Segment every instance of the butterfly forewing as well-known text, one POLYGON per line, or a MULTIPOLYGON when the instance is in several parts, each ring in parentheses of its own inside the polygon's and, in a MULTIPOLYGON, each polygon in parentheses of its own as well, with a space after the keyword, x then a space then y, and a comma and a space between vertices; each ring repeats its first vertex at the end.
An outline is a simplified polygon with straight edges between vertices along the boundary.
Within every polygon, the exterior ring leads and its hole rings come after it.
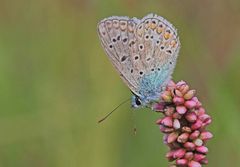
POLYGON ((135 95, 149 96, 160 87, 164 87, 170 78, 176 63, 176 58, 177 58, 180 45, 176 30, 170 23, 161 17, 153 14, 149 14, 140 20, 136 18, 120 17, 115 16, 104 19, 98 25, 98 32, 103 46, 112 63, 120 74, 121 77, 135 95))

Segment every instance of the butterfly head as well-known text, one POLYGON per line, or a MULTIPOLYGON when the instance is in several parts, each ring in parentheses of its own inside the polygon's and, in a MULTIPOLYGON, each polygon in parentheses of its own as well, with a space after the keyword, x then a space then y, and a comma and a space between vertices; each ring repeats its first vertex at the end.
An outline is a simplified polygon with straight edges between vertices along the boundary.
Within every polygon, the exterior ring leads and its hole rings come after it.
POLYGON ((138 108, 142 107, 146 105, 142 98, 138 96, 134 95, 132 97, 132 103, 131 103, 133 108, 138 108))

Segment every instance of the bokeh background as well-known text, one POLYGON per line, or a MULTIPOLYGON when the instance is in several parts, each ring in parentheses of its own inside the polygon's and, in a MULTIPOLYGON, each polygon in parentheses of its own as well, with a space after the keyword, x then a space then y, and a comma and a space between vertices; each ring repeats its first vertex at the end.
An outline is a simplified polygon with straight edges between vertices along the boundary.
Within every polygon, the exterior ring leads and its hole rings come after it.
POLYGON ((122 82, 110 63, 101 47, 96 31, 97 21, 112 15, 124 15, 142 17, 151 12, 157 13, 172 22, 178 29, 182 46, 176 69, 173 76, 174 80, 184 80, 197 90, 197 94, 209 113, 213 118, 213 122, 209 129, 213 132, 214 137, 208 144, 210 149, 209 158, 209 167, 235 167, 240 166, 239 160, 240 156, 240 45, 240 0, 204 0, 198 1, 190 0, 65 0, 0 0, 0 7, 0 163, 1 167, 122 167, 167 166, 168 162, 165 158, 167 147, 162 144, 162 135, 154 121, 161 116, 147 109, 132 111, 129 103, 123 106, 106 121, 99 125, 96 121, 110 111, 121 102, 127 99, 131 94, 127 87, 122 82), (135 123, 137 127, 137 136, 132 132, 135 123))

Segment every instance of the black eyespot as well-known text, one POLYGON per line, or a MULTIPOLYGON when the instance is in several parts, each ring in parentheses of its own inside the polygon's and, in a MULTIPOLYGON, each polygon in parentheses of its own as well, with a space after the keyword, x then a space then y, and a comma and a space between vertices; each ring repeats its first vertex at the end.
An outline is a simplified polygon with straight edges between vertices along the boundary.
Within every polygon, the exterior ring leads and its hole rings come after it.
POLYGON ((124 43, 127 42, 127 38, 124 38, 123 41, 124 43))
POLYGON ((165 51, 171 54, 173 52, 170 50, 165 51))
POLYGON ((116 39, 114 38, 111 40, 114 42, 116 42, 116 39))
POLYGON ((160 71, 160 68, 156 69, 159 71, 160 71))
POLYGON ((153 36, 151 36, 151 39, 153 39, 153 36))
POLYGON ((151 58, 149 58, 151 57, 147 58, 147 61, 150 61, 151 58))
POLYGON ((136 60, 140 57, 137 56, 136 55, 134 59, 136 60))
POLYGON ((139 46, 140 50, 143 50, 143 45, 141 45, 139 46))
POLYGON ((113 48, 113 46, 111 45, 108 46, 111 48, 113 48))
POLYGON ((146 35, 145 38, 148 39, 149 37, 150 36, 146 35))
POLYGON ((164 46, 159 47, 163 50, 164 48, 164 46))
POLYGON ((162 28, 163 26, 164 25, 160 24, 159 27, 162 28))
POLYGON ((139 74, 142 75, 143 73, 144 72, 140 71, 139 74))
POLYGON ((157 41, 157 44, 161 43, 159 42, 161 41, 157 41))
POLYGON ((152 23, 155 24, 156 24, 156 21, 153 20, 152 23))
POLYGON ((127 58, 128 57, 124 56, 121 58, 121 62, 124 62, 127 58))
POLYGON ((151 69, 151 71, 154 71, 154 69, 151 69))
POLYGON ((170 33, 171 31, 170 30, 166 30, 166 32, 170 33))
POLYGON ((120 36, 119 37, 118 35, 117 40, 120 40, 120 36))
POLYGON ((169 63, 172 64, 172 62, 169 63))
POLYGON ((135 101, 136 105, 140 106, 141 104, 141 102, 139 98, 137 97, 136 96, 135 101))
POLYGON ((130 72, 133 73, 133 69, 132 68, 130 72))

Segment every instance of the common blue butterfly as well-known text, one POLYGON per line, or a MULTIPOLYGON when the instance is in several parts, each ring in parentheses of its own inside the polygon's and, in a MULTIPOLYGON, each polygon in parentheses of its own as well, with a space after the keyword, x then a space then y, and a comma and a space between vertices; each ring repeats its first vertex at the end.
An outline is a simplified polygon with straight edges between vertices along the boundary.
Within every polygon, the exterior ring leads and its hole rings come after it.
POLYGON ((132 98, 132 105, 135 109, 141 106, 147 106, 153 102, 158 100, 162 92, 169 81, 174 70, 180 47, 180 43, 176 28, 170 23, 162 17, 155 14, 149 14, 141 19, 125 17, 114 16, 106 18, 100 21, 98 25, 98 34, 104 49, 112 63, 119 73, 122 79, 134 94, 132 98))

